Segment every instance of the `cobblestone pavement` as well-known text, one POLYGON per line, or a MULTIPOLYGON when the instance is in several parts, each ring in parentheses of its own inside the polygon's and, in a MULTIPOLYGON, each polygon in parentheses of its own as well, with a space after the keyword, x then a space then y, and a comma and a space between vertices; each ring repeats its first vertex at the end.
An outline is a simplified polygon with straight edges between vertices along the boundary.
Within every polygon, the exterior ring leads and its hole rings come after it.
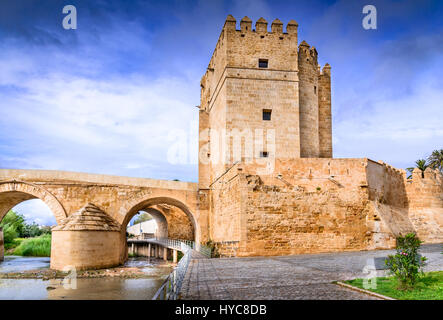
MULTIPOLYGON (((362 269, 376 257, 385 257, 395 251, 392 250, 378 250, 374 251, 349 252, 321 254, 310 254, 291 256, 267 257, 235 258, 205 259, 195 256, 191 262, 182 287, 182 299, 213 299, 217 300, 234 299, 287 299, 291 300, 308 299, 331 299, 336 300, 373 299, 377 298, 338 286, 331 282, 338 280, 346 280, 369 275, 362 269)), ((442 244, 422 246, 421 253, 430 260, 424 271, 443 270, 442 244)), ((376 274, 383 275, 386 271, 380 270, 376 274)))

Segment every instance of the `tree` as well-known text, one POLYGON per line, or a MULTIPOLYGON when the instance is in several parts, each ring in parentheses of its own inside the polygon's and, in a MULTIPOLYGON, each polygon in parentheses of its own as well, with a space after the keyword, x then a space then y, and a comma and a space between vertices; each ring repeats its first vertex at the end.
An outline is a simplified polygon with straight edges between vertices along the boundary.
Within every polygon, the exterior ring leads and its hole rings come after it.
POLYGON ((439 149, 441 150, 434 150, 430 156, 428 158, 428 164, 430 168, 441 170, 439 171, 443 172, 443 149, 439 149))
POLYGON ((34 222, 31 224, 26 223, 22 214, 18 214, 11 210, 5 216, 1 222, 0 225, 3 229, 5 243, 11 243, 16 238, 22 238, 37 237, 43 234, 51 234, 51 227, 41 227, 34 222))
POLYGON ((25 226, 24 217, 21 215, 17 214, 13 211, 9 211, 5 216, 1 222, 0 227, 2 227, 4 235, 4 242, 6 243, 10 243, 16 238, 22 236, 25 226))
POLYGON ((412 174, 413 170, 416 168, 420 169, 422 172, 422 177, 424 177, 424 172, 428 166, 427 161, 424 159, 420 159, 416 161, 415 162, 416 167, 411 167, 407 168, 407 172, 408 170, 411 174, 411 175, 408 176, 408 179, 412 177, 412 174))
POLYGON ((22 236, 23 237, 27 238, 32 237, 36 237, 42 235, 43 233, 42 229, 34 222, 35 223, 29 224, 25 224, 25 225, 22 236))

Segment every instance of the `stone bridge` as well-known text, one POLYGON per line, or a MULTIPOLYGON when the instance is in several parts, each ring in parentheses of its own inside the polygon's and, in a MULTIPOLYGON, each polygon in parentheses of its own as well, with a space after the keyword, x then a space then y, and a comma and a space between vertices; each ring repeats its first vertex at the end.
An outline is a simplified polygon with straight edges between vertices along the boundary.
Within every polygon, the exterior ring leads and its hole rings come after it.
MULTIPOLYGON (((120 230, 120 237, 119 256, 120 262, 127 258, 126 227, 132 217, 140 211, 148 211, 158 223, 160 236, 193 240, 199 243, 207 238, 208 222, 208 212, 199 207, 199 199, 198 188, 196 183, 103 175, 72 172, 44 170, 24 170, 0 169, 0 222, 8 211, 21 202, 31 199, 40 199, 48 206, 54 215, 58 225, 65 223, 72 214, 90 204, 113 219, 117 224, 120 230)), ((55 244, 60 251, 73 246, 73 243, 55 244)), ((97 230, 90 226, 76 226, 75 230, 97 230)), ((57 253, 52 248, 51 261, 57 253)), ((84 217, 78 221, 84 221, 84 217)))

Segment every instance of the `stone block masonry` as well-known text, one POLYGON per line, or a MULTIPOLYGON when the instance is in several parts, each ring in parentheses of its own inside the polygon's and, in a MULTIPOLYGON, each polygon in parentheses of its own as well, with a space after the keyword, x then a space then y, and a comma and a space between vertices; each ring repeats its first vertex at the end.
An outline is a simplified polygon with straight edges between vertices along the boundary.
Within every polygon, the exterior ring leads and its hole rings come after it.
POLYGON ((409 232, 417 232, 426 243, 434 243, 443 242, 442 232, 441 211, 443 207, 441 203, 441 184, 428 182, 429 190, 421 188, 419 195, 412 186, 422 183, 422 180, 407 180, 403 171, 366 159, 300 159, 277 161, 274 175, 254 175, 254 166, 243 164, 234 165, 217 183, 218 187, 212 188, 213 199, 211 236, 214 242, 219 243, 218 249, 223 256, 249 256, 288 255, 305 253, 351 251, 390 248, 395 247, 395 237, 409 232), (412 205, 417 197, 425 201, 421 208, 412 205), (236 249, 223 245, 227 240, 235 243, 236 249), (424 213, 422 207, 428 212, 424 213))
POLYGON ((0 261, 3 261, 4 257, 4 241, 3 232, 0 226, 0 261))

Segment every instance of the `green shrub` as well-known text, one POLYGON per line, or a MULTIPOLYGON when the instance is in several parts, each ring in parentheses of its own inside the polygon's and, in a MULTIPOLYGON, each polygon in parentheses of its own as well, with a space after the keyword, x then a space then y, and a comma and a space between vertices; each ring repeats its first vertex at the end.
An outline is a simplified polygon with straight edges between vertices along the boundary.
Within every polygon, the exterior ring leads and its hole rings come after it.
POLYGON ((23 240, 23 238, 16 238, 9 242, 5 242, 4 245, 4 249, 7 250, 13 249, 19 246, 20 244, 23 240))
POLYGON ((14 239, 18 237, 18 234, 16 226, 12 224, 7 224, 3 226, 3 234, 5 247, 14 241, 14 239))
POLYGON ((205 244, 204 242, 203 244, 211 249, 211 258, 218 258, 220 257, 220 253, 216 244, 212 240, 208 240, 205 244))
POLYGON ((422 242, 416 235, 415 233, 410 233, 406 235, 397 237, 396 251, 396 255, 389 255, 385 263, 388 266, 390 273, 396 277, 399 285, 399 289, 408 289, 413 288, 419 278, 423 273, 422 269, 427 259, 424 257, 420 257, 418 251, 422 242))
POLYGON ((21 236, 22 233, 24 228, 24 220, 23 216, 19 215, 12 211, 9 211, 5 216, 0 223, 0 227, 2 227, 4 236, 4 241, 5 245, 13 242, 14 239, 21 236))
POLYGON ((15 255, 26 256, 49 257, 51 252, 51 235, 47 234, 41 236, 33 238, 28 238, 23 240, 20 245, 16 247, 13 253, 15 255))

